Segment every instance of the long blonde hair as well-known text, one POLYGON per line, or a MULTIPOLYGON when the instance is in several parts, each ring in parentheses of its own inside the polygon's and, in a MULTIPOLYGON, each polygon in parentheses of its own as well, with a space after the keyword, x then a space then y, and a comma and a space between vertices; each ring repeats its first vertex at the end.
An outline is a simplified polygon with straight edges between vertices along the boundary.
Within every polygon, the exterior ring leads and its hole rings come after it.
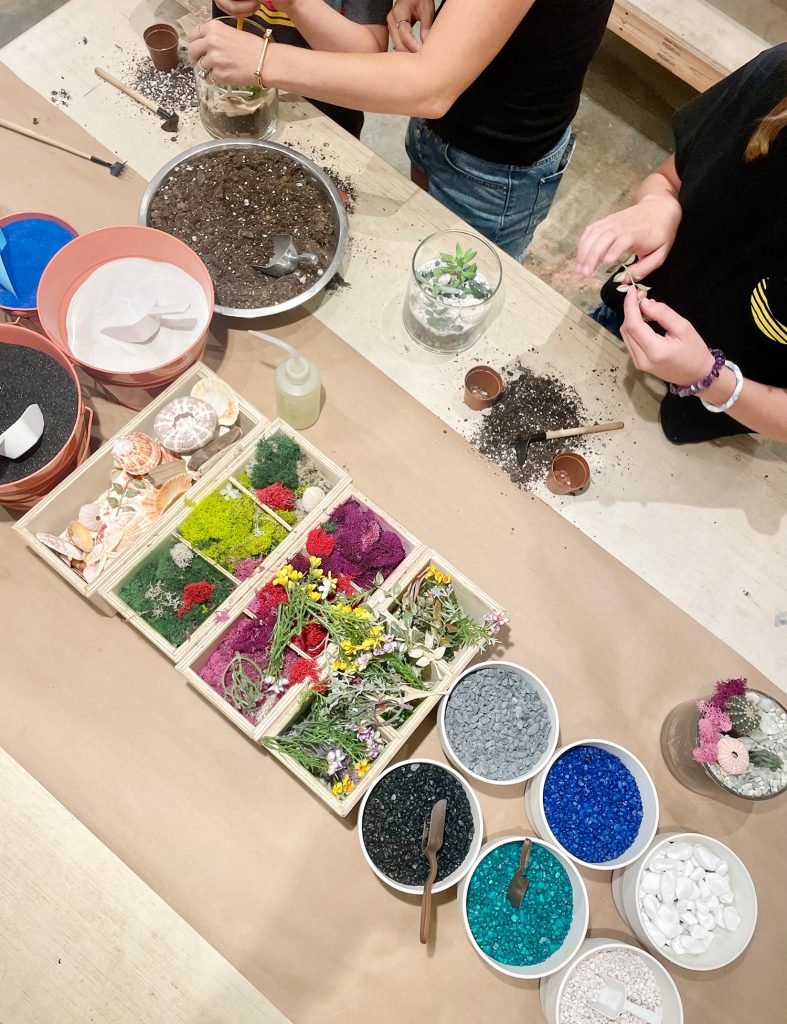
POLYGON ((787 97, 785 97, 766 115, 760 121, 749 140, 745 153, 745 161, 749 163, 768 155, 772 145, 776 140, 783 128, 787 127, 787 97))

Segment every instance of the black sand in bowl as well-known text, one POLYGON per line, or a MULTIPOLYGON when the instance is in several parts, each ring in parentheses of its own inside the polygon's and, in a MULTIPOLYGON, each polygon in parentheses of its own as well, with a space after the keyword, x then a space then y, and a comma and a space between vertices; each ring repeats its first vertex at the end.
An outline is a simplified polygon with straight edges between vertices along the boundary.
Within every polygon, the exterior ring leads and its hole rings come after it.
POLYGON ((74 428, 78 410, 78 398, 76 386, 67 371, 57 360, 42 352, 18 345, 0 344, 0 435, 9 428, 24 412, 29 405, 38 404, 44 417, 44 430, 41 439, 26 453, 18 459, 10 459, 0 456, 0 484, 9 483, 25 478, 48 464, 66 444, 74 428))

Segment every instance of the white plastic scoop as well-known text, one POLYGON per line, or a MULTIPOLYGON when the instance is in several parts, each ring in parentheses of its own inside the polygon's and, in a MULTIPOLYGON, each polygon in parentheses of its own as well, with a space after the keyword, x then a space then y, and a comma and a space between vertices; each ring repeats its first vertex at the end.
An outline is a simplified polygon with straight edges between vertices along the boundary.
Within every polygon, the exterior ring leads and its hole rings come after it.
POLYGON ((646 1009, 630 1002, 626 997, 625 985, 621 982, 606 975, 601 975, 602 983, 596 999, 587 1001, 590 1007, 610 1020, 616 1020, 623 1012, 627 1012, 649 1024, 662 1024, 662 1015, 646 1009))
POLYGON ((129 310, 126 314, 127 319, 102 328, 102 333, 121 341, 137 344, 146 342, 156 334, 160 327, 162 318, 182 315, 189 311, 190 303, 163 305, 156 303, 147 311, 141 315, 131 312, 129 303, 129 310))
POLYGON ((42 436, 44 428, 44 419, 41 409, 36 403, 27 407, 23 414, 4 432, 0 436, 0 455, 10 459, 18 459, 32 448, 42 436))

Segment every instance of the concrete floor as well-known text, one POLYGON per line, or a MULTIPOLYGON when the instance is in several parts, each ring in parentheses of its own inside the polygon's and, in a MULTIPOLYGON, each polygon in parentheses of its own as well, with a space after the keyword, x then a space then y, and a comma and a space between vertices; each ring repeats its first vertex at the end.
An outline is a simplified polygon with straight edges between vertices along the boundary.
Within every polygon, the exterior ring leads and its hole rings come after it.
MULTIPOLYGON (((670 119, 675 109, 694 95, 694 91, 609 32, 588 73, 580 109, 574 127, 579 143, 549 218, 538 230, 526 262, 530 269, 581 308, 591 308, 597 300, 597 283, 580 281, 574 272, 574 250, 581 232, 590 221, 624 205, 641 179, 664 160, 670 145, 670 119)), ((404 174, 410 174, 404 146, 407 119, 396 115, 367 115, 363 141, 404 174)), ((65 0, 0 0, 0 47, 59 7, 65 0)))

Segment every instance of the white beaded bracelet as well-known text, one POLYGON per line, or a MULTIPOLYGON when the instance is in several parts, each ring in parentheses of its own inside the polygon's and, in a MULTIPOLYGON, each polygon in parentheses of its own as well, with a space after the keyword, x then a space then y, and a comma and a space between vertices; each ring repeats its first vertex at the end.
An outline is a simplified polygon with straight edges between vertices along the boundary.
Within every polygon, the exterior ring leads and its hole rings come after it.
POLYGON ((734 372, 736 382, 735 387, 730 397, 725 403, 716 405, 701 399, 702 403, 706 410, 713 413, 720 413, 725 412, 732 407, 738 399, 742 391, 744 380, 741 370, 734 362, 727 361, 725 365, 734 372))

